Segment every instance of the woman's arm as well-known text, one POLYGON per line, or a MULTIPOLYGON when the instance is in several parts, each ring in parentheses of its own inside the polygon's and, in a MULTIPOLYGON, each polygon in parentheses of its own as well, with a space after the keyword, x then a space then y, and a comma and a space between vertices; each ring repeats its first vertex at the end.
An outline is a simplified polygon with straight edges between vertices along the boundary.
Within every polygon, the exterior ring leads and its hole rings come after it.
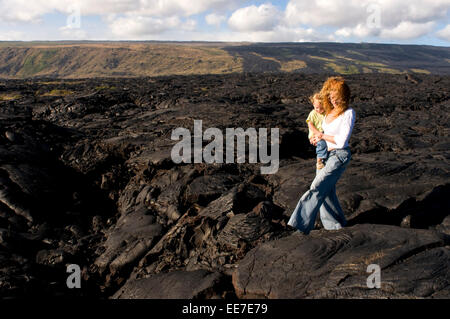
POLYGON ((334 144, 338 144, 335 141, 335 137, 330 135, 326 135, 326 134, 321 133, 317 135, 317 136, 319 140, 321 139, 325 140, 334 144))
POLYGON ((315 145, 322 139, 325 140, 334 144, 336 144, 335 141, 334 136, 328 135, 322 134, 324 133, 319 132, 319 134, 315 135, 311 138, 311 142, 314 146, 315 145))

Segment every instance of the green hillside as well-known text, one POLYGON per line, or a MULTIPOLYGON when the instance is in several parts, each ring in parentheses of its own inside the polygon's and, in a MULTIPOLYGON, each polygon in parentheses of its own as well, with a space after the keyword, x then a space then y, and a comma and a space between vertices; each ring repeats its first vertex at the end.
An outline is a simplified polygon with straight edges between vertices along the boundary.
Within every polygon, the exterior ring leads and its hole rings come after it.
POLYGON ((164 75, 219 74, 249 72, 286 72, 347 74, 366 73, 394 73, 450 74, 450 48, 414 45, 318 43, 270 43, 266 44, 252 43, 165 42, 88 42, 0 42, 0 78, 54 77, 67 78, 156 76, 164 75))

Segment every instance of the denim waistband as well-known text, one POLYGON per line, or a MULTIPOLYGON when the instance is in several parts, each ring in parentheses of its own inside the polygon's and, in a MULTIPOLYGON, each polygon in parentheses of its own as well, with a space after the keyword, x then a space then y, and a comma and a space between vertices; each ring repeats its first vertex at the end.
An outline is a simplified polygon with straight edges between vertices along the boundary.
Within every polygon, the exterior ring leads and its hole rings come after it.
POLYGON ((334 149, 330 151, 329 155, 332 155, 336 153, 336 151, 347 150, 345 151, 350 151, 350 147, 348 145, 347 147, 338 149, 334 149))

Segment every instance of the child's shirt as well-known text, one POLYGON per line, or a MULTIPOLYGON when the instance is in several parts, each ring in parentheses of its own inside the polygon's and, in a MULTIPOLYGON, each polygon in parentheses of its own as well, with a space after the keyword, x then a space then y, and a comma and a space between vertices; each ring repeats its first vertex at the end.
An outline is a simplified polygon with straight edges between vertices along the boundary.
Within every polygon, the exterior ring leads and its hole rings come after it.
MULTIPOLYGON (((306 120, 307 123, 310 122, 316 127, 316 129, 320 131, 321 132, 323 132, 322 126, 322 122, 324 118, 325 115, 323 115, 317 112, 313 109, 309 114, 306 120)), ((313 135, 313 133, 310 129, 309 131, 308 138, 310 139, 313 135)))

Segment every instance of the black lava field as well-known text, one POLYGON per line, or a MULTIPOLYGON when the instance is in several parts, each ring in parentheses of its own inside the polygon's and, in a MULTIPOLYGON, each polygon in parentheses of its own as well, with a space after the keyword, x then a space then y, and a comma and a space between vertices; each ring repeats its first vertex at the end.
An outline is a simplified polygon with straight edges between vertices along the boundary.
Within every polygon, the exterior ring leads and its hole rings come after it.
POLYGON ((328 75, 300 74, 243 74, 139 78, 58 80, 54 79, 0 80, 0 248, 0 296, 7 298, 34 296, 88 296, 101 298, 450 298, 450 76, 396 74, 368 74, 345 76, 353 94, 351 105, 356 111, 356 122, 350 142, 352 160, 337 185, 337 193, 349 224, 339 231, 325 231, 318 220, 314 231, 307 236, 299 233, 286 224, 300 196, 307 190, 315 175, 315 153, 307 138, 306 118, 311 109, 308 97, 320 88, 328 75), (194 120, 202 120, 203 128, 280 128, 280 164, 276 174, 260 174, 261 163, 174 163, 171 158, 173 130, 179 127, 193 129, 194 120), (381 267, 381 289, 367 289, 367 266, 376 263, 381 267), (78 264, 81 269, 81 289, 67 289, 68 264, 78 264))

